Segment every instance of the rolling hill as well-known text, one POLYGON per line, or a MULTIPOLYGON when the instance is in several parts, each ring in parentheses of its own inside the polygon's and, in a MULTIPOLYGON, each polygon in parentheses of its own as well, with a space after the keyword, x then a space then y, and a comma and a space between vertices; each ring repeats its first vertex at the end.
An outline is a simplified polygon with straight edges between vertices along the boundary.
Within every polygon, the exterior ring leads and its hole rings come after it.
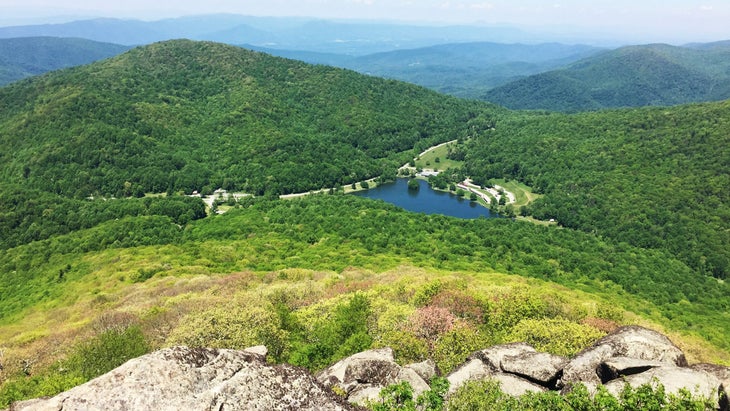
POLYGON ((693 102, 714 101, 730 98, 730 50, 720 44, 714 46, 688 48, 663 45, 630 46, 610 51, 573 63, 568 68, 537 74, 496 88, 483 95, 483 99, 514 109, 539 109, 563 111, 578 111, 617 107, 656 106, 674 105, 693 102))
POLYGON ((0 39, 0 86, 31 76, 42 74, 46 72, 69 67, 86 64, 114 56, 128 50, 130 47, 114 44, 97 42, 75 38, 34 37, 26 38, 0 39))
POLYGON ((457 100, 411 85, 364 76, 351 71, 300 63, 221 44, 186 41, 171 41, 139 48, 108 60, 17 83, 0 89, 0 144, 15 148, 2 154, 2 181, 70 196, 85 197, 93 194, 112 195, 149 192, 204 191, 211 187, 241 190, 256 194, 281 194, 333 187, 382 175, 395 175, 396 168, 412 156, 412 150, 464 136, 477 112, 487 106, 457 100))

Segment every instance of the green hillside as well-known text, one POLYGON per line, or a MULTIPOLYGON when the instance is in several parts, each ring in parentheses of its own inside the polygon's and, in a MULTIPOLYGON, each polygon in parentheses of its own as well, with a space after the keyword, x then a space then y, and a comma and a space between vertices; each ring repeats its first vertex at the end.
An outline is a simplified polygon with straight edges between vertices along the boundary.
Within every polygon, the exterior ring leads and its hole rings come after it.
POLYGON ((467 220, 410 213, 386 204, 344 195, 321 195, 288 201, 257 199, 223 215, 197 220, 182 228, 165 216, 139 216, 110 221, 89 229, 17 247, 0 255, 0 290, 4 302, 0 308, 0 336, 5 354, 5 384, 0 387, 0 407, 12 399, 51 394, 85 381, 131 357, 158 347, 180 344, 236 348, 266 343, 273 358, 316 370, 367 347, 393 346, 400 362, 433 358, 446 373, 474 350, 497 343, 526 340, 547 351, 569 356, 619 324, 644 324, 666 329, 695 361, 727 361, 730 287, 693 271, 670 254, 615 244, 581 232, 502 219, 467 220), (443 326, 428 325, 430 319, 448 322, 443 326))
POLYGON ((103 43, 75 38, 35 37, 0 39, 0 86, 28 77, 64 68, 86 64, 114 56, 126 51, 129 47, 115 44, 103 43))
POLYGON ((467 144, 467 171, 478 181, 504 177, 521 181, 544 195, 525 211, 541 219, 553 218, 564 226, 605 236, 641 247, 667 250, 698 271, 724 279, 730 272, 730 200, 727 189, 730 185, 730 123, 730 101, 668 108, 648 108, 567 115, 557 114, 514 114, 503 117, 493 130, 467 144))
POLYGON ((475 111, 483 106, 447 98, 414 86, 363 76, 350 71, 295 62, 219 44, 187 41, 172 41, 139 48, 112 59, 0 88, 0 145, 14 148, 0 153, 1 180, 68 196, 113 195, 148 192, 201 191, 221 187, 259 194, 300 192, 354 182, 385 174, 394 174, 396 168, 412 156, 412 150, 464 136, 475 111))
POLYGON ((482 98, 514 109, 541 109, 572 112, 617 107, 661 106, 708 101, 715 101, 730 98, 730 51, 725 47, 686 48, 658 44, 643 46, 630 46, 592 56, 571 65, 567 68, 538 74, 496 88, 487 92, 482 98))

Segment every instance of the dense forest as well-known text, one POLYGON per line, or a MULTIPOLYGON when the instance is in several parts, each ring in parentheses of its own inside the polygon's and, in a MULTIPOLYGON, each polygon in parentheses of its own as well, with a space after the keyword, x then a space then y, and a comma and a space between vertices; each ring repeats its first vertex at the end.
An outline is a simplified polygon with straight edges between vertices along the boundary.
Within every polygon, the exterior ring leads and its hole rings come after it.
POLYGON ((571 64, 567 68, 536 74, 495 88, 482 95, 483 99, 514 109, 539 109, 570 112, 608 108, 675 105, 694 102, 715 101, 730 98, 729 78, 730 60, 730 48, 725 44, 702 47, 680 47, 658 44, 626 47, 601 53, 571 64))
POLYGON ((722 102, 671 108, 650 108, 569 115, 553 114, 513 114, 500 118, 495 129, 468 142, 466 152, 467 173, 480 182, 503 177, 522 181, 544 196, 524 211, 542 219, 554 219, 564 226, 602 235, 640 247, 667 249, 697 271, 725 279, 730 271, 730 214, 728 192, 730 185, 730 137, 729 133, 730 103, 722 102))
POLYGON ((299 192, 345 184, 395 172, 396 168, 412 157, 414 146, 419 150, 441 141, 465 137, 469 128, 489 126, 472 122, 485 110, 485 106, 442 96, 415 86, 363 76, 350 71, 295 62, 220 44, 184 41, 172 41, 139 48, 109 60, 24 81, 0 89, 0 143, 15 150, 2 152, 1 180, 80 199, 95 194, 120 196, 150 192, 204 191, 221 187, 260 195, 299 192))

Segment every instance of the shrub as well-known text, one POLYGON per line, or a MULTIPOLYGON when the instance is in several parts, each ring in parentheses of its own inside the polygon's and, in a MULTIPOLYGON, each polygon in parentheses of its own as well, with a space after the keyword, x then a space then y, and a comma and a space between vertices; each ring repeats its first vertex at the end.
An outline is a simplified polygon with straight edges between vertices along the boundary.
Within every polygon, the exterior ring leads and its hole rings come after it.
POLYGON ((394 330, 383 333, 376 341, 373 347, 392 347, 396 361, 401 364, 408 364, 423 361, 428 358, 429 352, 427 343, 423 340, 418 338, 413 332, 406 330, 394 330))
POLYGON ((69 368, 73 369, 77 367, 82 377, 87 380, 103 374, 121 365, 128 360, 145 354, 150 350, 146 340, 139 326, 132 326, 123 330, 111 329, 100 334, 96 337, 79 345, 69 360, 69 368))
POLYGON ((348 302, 337 305, 331 314, 309 328, 294 342, 289 362, 295 365, 302 366, 313 370, 322 368, 340 359, 371 347, 373 340, 368 331, 368 321, 371 314, 370 303, 367 297, 361 293, 355 293, 348 302))
POLYGON ((441 335, 451 330, 454 326, 457 319, 448 309, 434 306, 428 306, 417 309, 409 319, 409 328, 414 332, 416 336, 424 339, 430 343, 433 343, 441 335))
POLYGON ((509 341, 522 341, 532 345, 539 351, 544 351, 559 355, 570 356, 575 354, 606 334, 595 328, 585 325, 575 323, 562 319, 526 319, 519 322, 511 331, 508 337, 509 341))
POLYGON ((257 345, 264 345, 268 348, 271 358, 276 361, 280 359, 287 346, 287 332, 279 328, 280 320, 275 309, 271 305, 258 300, 244 306, 238 305, 222 307, 215 307, 201 313, 194 313, 183 318, 180 325, 168 336, 167 345, 185 345, 193 347, 204 347, 242 349, 257 345))
POLYGON ((462 324, 445 333, 439 337, 433 349, 432 358, 443 375, 452 371, 458 366, 463 363, 469 355, 475 351, 491 346, 492 342, 488 336, 469 326, 462 324))
POLYGON ((478 324, 483 322, 484 312, 481 302, 474 297, 461 290, 448 289, 440 292, 432 298, 431 305, 448 309, 452 314, 459 318, 473 323, 478 324))

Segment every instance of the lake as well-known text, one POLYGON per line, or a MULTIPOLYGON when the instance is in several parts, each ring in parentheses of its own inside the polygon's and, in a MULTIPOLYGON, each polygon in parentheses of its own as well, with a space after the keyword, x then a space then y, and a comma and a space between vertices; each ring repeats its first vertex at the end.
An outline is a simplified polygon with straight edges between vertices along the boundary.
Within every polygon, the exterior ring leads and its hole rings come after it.
POLYGON ((393 183, 384 184, 372 189, 352 193, 356 195, 374 199, 380 199, 410 211, 431 214, 439 214, 468 219, 483 217, 490 218, 499 217, 488 209, 466 198, 462 198, 450 193, 433 190, 425 180, 417 180, 420 185, 419 190, 411 190, 407 188, 408 179, 400 178, 393 183))

